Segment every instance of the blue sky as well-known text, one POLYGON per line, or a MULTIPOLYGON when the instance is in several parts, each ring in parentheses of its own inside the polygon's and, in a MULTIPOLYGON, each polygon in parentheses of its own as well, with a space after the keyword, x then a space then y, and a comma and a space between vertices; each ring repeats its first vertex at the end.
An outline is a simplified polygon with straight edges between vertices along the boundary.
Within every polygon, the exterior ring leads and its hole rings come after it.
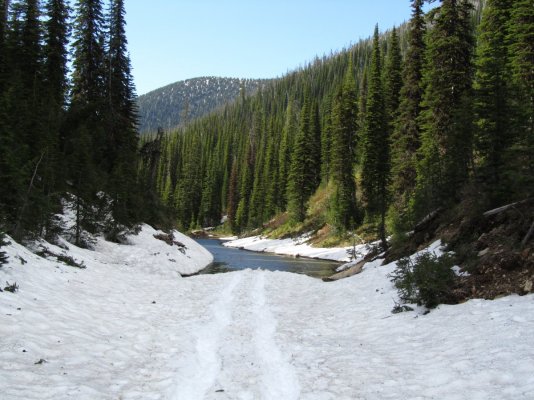
POLYGON ((372 34, 374 26, 378 22, 381 31, 408 20, 410 16, 410 0, 195 0, 126 0, 127 30, 134 77, 138 95, 176 81, 202 76, 217 76, 247 78, 270 78, 281 76, 318 56, 338 50, 372 34))

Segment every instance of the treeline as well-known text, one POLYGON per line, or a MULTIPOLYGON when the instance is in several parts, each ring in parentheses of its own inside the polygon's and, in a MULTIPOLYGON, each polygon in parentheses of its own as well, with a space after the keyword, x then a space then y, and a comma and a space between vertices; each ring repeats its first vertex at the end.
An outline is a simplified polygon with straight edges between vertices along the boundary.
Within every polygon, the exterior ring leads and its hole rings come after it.
POLYGON ((124 0, 111 0, 105 6, 101 0, 77 0, 72 10, 66 0, 0 0, 0 206, 1 228, 16 238, 22 238, 30 234, 37 235, 53 234, 60 227, 53 215, 61 210, 61 199, 71 196, 76 224, 74 238, 79 243, 82 229, 112 231, 119 224, 127 225, 140 219, 141 190, 137 177, 138 140, 135 95, 127 49, 124 0), (68 71, 69 50, 72 54, 72 73, 68 71), (108 226, 98 226, 107 220, 108 226), (107 218, 112 212, 115 220, 107 218))
POLYGON ((341 232, 367 224, 375 225, 377 235, 385 242, 387 233, 406 231, 434 210, 451 207, 469 195, 485 208, 532 195, 534 184, 534 76, 532 72, 534 53, 532 0, 489 0, 484 3, 464 0, 444 0, 425 15, 423 11, 424 0, 413 0, 410 24, 380 35, 377 26, 374 36, 341 53, 319 59, 271 84, 252 97, 242 97, 238 103, 198 121, 166 138, 154 182, 164 202, 175 210, 175 216, 182 228, 215 225, 226 214, 232 231, 238 232, 260 226, 278 213, 287 211, 294 224, 306 219, 310 196, 328 187, 327 222, 341 232))

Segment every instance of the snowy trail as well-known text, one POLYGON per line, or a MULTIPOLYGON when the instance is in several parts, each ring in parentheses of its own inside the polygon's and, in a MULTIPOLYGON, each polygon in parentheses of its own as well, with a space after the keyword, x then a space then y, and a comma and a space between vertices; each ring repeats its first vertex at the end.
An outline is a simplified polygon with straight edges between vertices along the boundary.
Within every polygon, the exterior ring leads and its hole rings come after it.
POLYGON ((242 276, 236 274, 231 281, 221 293, 216 293, 216 301, 211 305, 212 319, 199 330, 195 347, 195 352, 184 359, 180 369, 180 377, 177 383, 176 393, 171 397, 176 400, 187 399, 203 399, 208 390, 212 387, 221 369, 222 363, 218 354, 220 345, 221 336, 232 320, 232 304, 234 301, 234 290, 241 282, 242 276))
POLYGON ((177 373, 176 389, 169 398, 175 400, 192 399, 295 400, 299 399, 300 387, 296 372, 278 347, 274 339, 277 323, 271 312, 265 298, 265 274, 249 271, 237 274, 225 288, 212 299, 210 320, 203 320, 198 328, 194 352, 183 358, 177 373))
POLYGON ((276 400, 280 399, 291 400, 298 400, 300 393, 300 387, 297 375, 295 369, 288 362, 276 344, 274 339, 277 323, 266 302, 265 295, 265 274, 255 274, 255 283, 252 289, 252 302, 254 313, 256 316, 256 330, 255 341, 260 361, 264 371, 262 387, 265 400, 276 400))

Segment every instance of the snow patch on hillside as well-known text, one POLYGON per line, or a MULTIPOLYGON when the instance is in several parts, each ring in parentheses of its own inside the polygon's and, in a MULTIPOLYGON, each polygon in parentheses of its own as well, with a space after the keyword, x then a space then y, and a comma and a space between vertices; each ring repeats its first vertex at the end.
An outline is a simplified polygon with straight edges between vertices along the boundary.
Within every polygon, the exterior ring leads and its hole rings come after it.
MULTIPOLYGON (((223 245, 227 247, 238 248, 252 251, 273 253, 283 255, 313 258, 343 262, 347 262, 351 261, 351 252, 355 249, 351 247, 324 248, 314 247, 307 243, 309 236, 305 235, 299 238, 277 239, 271 239, 260 236, 256 236, 227 241, 223 245)), ((355 245, 356 257, 365 255, 369 250, 369 244, 355 245)))

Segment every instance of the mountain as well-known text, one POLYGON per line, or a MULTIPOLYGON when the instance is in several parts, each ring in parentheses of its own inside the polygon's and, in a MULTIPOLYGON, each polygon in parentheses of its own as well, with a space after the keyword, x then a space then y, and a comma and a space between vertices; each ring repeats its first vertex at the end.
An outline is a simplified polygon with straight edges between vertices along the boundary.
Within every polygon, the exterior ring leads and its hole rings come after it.
POLYGON ((138 97, 138 102, 140 121, 140 133, 155 132, 159 126, 167 130, 181 125, 186 122, 205 115, 212 111, 237 98, 242 87, 247 95, 252 94, 271 80, 210 77, 201 77, 177 82, 155 90, 138 97))

